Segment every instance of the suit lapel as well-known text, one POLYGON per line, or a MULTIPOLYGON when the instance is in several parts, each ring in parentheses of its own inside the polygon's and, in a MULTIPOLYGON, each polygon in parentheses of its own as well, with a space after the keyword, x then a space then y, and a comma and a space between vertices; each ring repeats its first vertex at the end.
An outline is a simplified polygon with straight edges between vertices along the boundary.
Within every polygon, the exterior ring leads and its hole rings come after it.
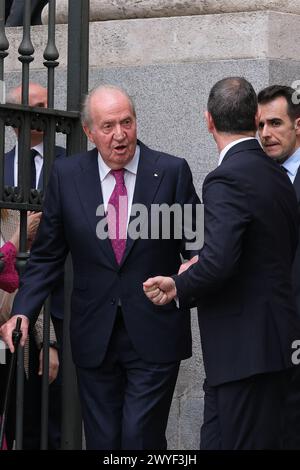
POLYGON ((105 256, 114 266, 118 266, 116 261, 110 241, 107 236, 103 241, 97 237, 96 230, 97 225, 105 216, 97 216, 96 213, 98 207, 103 204, 103 199, 98 164, 98 153, 97 149, 94 149, 87 153, 81 161, 79 167, 75 173, 74 177, 77 190, 85 215, 88 220, 92 234, 99 248, 105 256))
POLYGON ((42 166, 39 178, 38 184, 37 188, 38 186, 38 189, 42 190, 43 188, 43 166, 42 166))
MULTIPOLYGON (((141 204, 147 208, 147 217, 143 220, 141 219, 142 223, 148 219, 148 214, 151 208, 151 204, 153 201, 162 180, 164 171, 160 166, 158 161, 157 154, 152 151, 140 142, 137 143, 140 145, 140 158, 137 173, 134 193, 132 205, 137 204, 141 204)), ((132 248, 135 242, 132 238, 128 237, 124 256, 121 265, 124 263, 132 248)), ((134 216, 131 210, 131 215, 129 223, 133 220, 134 216)))
MULTIPOLYGON (((55 158, 60 157, 64 157, 65 155, 65 149, 61 147, 57 146, 55 146, 55 158)), ((44 156, 43 158, 43 162, 39 178, 38 185, 38 189, 42 190, 43 188, 43 176, 44 160, 44 156)))
POLYGON ((293 185, 294 183, 295 192, 296 190, 297 198, 298 202, 300 202, 300 167, 299 165, 295 179, 293 185))
POLYGON ((13 149, 8 152, 5 156, 4 173, 4 184, 8 186, 14 186, 14 166, 15 150, 15 146, 13 149))

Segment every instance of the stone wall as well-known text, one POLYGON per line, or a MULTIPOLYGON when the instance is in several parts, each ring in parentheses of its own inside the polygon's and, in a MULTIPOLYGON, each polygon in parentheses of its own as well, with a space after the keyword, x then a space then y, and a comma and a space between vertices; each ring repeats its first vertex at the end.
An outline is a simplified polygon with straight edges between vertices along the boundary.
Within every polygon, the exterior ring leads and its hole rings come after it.
MULTIPOLYGON (((221 13, 219 14, 240 12, 263 11, 268 10, 296 14, 300 14, 300 5, 298 0, 204 0, 119 0, 90 0, 90 20, 95 21, 116 20, 125 19, 171 17, 200 15, 221 13)), ((68 0, 60 0, 57 3, 57 22, 62 23, 67 23, 68 17, 68 0)), ((47 22, 48 5, 43 12, 43 23, 47 22)))

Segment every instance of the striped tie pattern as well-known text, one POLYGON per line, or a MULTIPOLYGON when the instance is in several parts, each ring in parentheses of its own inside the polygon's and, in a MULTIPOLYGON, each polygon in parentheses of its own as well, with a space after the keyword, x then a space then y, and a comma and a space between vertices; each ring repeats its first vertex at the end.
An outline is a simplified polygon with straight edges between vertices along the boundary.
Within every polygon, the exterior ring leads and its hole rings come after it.
POLYGON ((128 202, 128 198, 127 191, 124 180, 124 169, 120 169, 118 170, 112 170, 111 173, 115 179, 115 186, 109 200, 107 211, 108 231, 113 250, 118 264, 120 265, 126 248, 127 228, 128 202))

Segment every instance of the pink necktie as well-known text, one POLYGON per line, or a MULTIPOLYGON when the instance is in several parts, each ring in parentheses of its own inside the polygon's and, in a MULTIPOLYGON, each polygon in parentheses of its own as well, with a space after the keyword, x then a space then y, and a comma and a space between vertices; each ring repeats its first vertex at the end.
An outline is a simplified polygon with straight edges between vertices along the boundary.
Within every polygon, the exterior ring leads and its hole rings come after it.
POLYGON ((121 262, 126 248, 127 228, 128 200, 126 187, 124 181, 124 168, 119 170, 111 170, 111 174, 115 177, 116 183, 113 191, 109 199, 107 211, 108 231, 114 253, 119 265, 121 262))

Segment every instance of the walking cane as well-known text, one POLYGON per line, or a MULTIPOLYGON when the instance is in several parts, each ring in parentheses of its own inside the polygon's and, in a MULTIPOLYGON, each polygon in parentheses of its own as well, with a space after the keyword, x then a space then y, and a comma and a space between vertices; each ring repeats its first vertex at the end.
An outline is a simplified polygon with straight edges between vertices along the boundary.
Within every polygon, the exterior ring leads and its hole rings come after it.
POLYGON ((18 317, 17 320, 16 327, 12 333, 12 339, 14 347, 14 351, 11 358, 6 388, 5 395, 4 406, 1 424, 0 433, 0 450, 3 450, 3 445, 5 429, 8 411, 11 395, 11 391, 12 385, 15 369, 17 357, 18 348, 22 333, 20 329, 22 320, 23 319, 18 317))

